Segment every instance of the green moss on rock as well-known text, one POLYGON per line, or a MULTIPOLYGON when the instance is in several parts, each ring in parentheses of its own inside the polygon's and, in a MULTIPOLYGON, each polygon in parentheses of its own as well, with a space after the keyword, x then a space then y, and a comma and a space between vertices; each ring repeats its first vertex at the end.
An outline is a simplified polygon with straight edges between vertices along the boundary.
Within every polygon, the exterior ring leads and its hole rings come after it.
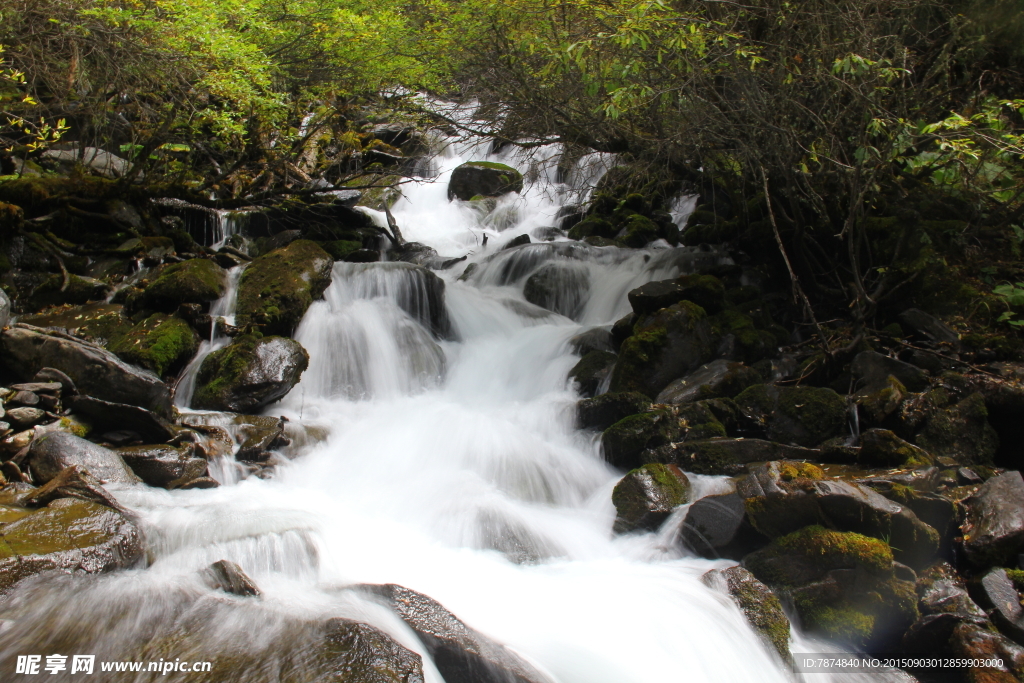
POLYGON ((258 258, 248 265, 240 278, 237 307, 237 315, 240 322, 250 322, 259 325, 265 334, 290 335, 298 324, 313 301, 321 296, 329 284, 333 265, 333 258, 314 242, 307 240, 296 240, 287 246, 273 251, 258 258))
POLYGON ((212 260, 196 258, 174 264, 162 270, 158 276, 146 287, 143 302, 152 309, 171 312, 183 303, 207 303, 215 300, 224 294, 227 283, 226 271, 212 260))
POLYGON ((335 241, 319 242, 320 246, 336 261, 340 261, 344 259, 353 252, 362 248, 362 244, 360 241, 346 240, 333 240, 335 241))
POLYGON ((177 371, 187 363, 197 351, 200 341, 196 332, 184 321, 177 317, 160 314, 155 314, 137 324, 126 334, 110 345, 109 350, 116 354, 125 361, 150 370, 159 376, 177 371))
POLYGON ((645 449, 657 447, 671 441, 678 433, 678 421, 669 410, 656 410, 623 418, 604 431, 601 442, 606 460, 613 465, 625 469, 632 469, 640 464, 640 455, 645 449))

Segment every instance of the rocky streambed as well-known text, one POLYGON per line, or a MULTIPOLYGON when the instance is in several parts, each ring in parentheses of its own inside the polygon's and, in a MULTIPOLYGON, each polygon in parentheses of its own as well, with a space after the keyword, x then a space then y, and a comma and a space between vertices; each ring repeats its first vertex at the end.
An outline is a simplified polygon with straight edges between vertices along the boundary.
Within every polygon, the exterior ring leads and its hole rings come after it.
POLYGON ((649 681, 670 679, 679 660, 696 667, 695 680, 784 680, 792 675, 793 652, 837 651, 1002 659, 1001 666, 957 670, 951 681, 1012 681, 1024 674, 1024 571, 1024 480, 1015 468, 1024 400, 1024 362, 977 362, 961 352, 958 332, 924 310, 907 307, 896 325, 835 357, 794 331, 764 273, 720 245, 679 246, 681 225, 644 195, 601 195, 585 209, 569 203, 569 187, 555 170, 461 143, 442 160, 437 182, 422 182, 390 208, 404 236, 400 241, 384 215, 352 208, 358 194, 336 193, 231 218, 176 201, 130 204, 112 198, 87 220, 55 205, 60 179, 51 175, 0 182, 0 199, 14 206, 3 303, 0 469, 0 669, 13 671, 18 656, 56 652, 143 661, 186 657, 214 663, 213 671, 188 680, 316 681, 649 681), (54 223, 40 239, 36 219, 54 223))

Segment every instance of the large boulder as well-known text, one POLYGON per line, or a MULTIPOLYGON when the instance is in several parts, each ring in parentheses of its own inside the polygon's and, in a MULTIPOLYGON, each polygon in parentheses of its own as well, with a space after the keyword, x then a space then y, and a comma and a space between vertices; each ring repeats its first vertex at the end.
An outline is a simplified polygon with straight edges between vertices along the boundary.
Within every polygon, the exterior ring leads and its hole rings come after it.
POLYGON ((672 411, 663 409, 627 416, 606 429, 602 435, 601 442, 605 459, 614 466, 629 470, 641 466, 641 454, 646 450, 670 443, 679 434, 678 419, 672 411))
POLYGON ((612 494, 612 501, 616 509, 616 517, 613 529, 619 534, 639 529, 646 530, 653 530, 659 527, 669 516, 673 510, 689 501, 690 483, 685 474, 675 465, 649 464, 630 472, 617 483, 612 494))
POLYGON ((290 335, 298 324, 313 301, 321 297, 330 283, 333 264, 333 258, 313 241, 297 240, 286 247, 277 249, 254 260, 246 268, 239 281, 236 315, 240 323, 250 322, 259 325, 265 334, 290 335))
POLYGON ((845 399, 831 389, 816 387, 782 387, 761 384, 748 387, 736 397, 735 401, 751 421, 761 424, 767 436, 772 441, 806 447, 816 446, 847 429, 847 407, 845 399))
POLYGON ((962 464, 990 464, 999 446, 998 435, 988 421, 988 412, 983 395, 978 392, 972 393, 957 401, 954 393, 942 387, 926 392, 914 405, 924 416, 923 426, 913 439, 916 444, 935 456, 952 458, 962 464))
MULTIPOLYGON (((984 575, 978 583, 977 590, 982 607, 988 609, 993 621, 1003 633, 1018 642, 1024 641, 1024 608, 1021 604, 1021 594, 1005 568, 994 568, 984 575)), ((1013 572, 1019 576, 1022 572, 1018 570, 1013 572)))
POLYGON ((753 438, 709 438, 668 443, 654 448, 643 457, 653 462, 675 463, 688 472, 699 474, 735 476, 743 472, 748 463, 778 460, 820 459, 820 451, 753 438))
POLYGON ((144 294, 144 303, 152 309, 171 312, 184 303, 206 304, 219 298, 224 294, 227 284, 227 273, 214 260, 197 258, 174 264, 164 269, 146 288, 144 294))
POLYGON ((0 592, 7 592, 20 581, 43 572, 54 571, 69 573, 98 573, 131 567, 143 557, 143 538, 139 529, 120 512, 95 502, 73 498, 58 498, 37 511, 0 505, 0 526, 3 532, 3 541, 0 545, 0 592))
POLYGON ((865 431, 861 434, 859 460, 862 464, 873 467, 917 467, 926 466, 933 463, 934 459, 931 455, 922 449, 905 441, 889 430, 873 428, 865 431))
POLYGON ((618 361, 612 375, 610 391, 636 391, 652 397, 657 396, 672 380, 690 373, 711 358, 711 333, 704 309, 690 302, 683 301, 640 319, 634 326, 632 335, 623 342, 618 361))
POLYGON ((681 539, 686 546, 697 555, 714 559, 724 558, 739 559, 767 542, 766 538, 752 527, 747 518, 743 499, 735 492, 730 492, 702 497, 690 506, 683 523, 681 539))
POLYGON ((139 479, 116 452, 66 432, 54 431, 37 438, 33 441, 27 459, 28 463, 37 482, 44 483, 51 480, 67 467, 76 466, 87 471, 103 483, 139 483, 139 479))
POLYGON ((169 373, 175 373, 185 366, 199 348, 199 335, 180 317, 155 314, 133 326, 125 335, 108 346, 109 350, 116 354, 123 360, 151 371, 158 376, 164 376, 169 373))
POLYGON ((736 566, 723 569, 714 569, 703 575, 702 580, 708 586, 726 592, 738 606, 750 624, 778 653, 784 661, 788 661, 790 656, 789 645, 790 623, 777 596, 750 572, 742 567, 736 566))
POLYGON ((590 273, 584 264, 565 261, 555 261, 544 265, 527 279, 524 285, 524 298, 533 304, 571 318, 579 314, 581 305, 585 302, 590 286, 590 273))
POLYGON ((1012 471, 989 479, 966 501, 967 513, 963 528, 963 552, 971 563, 979 567, 1015 564, 1018 555, 1024 547, 1024 479, 1019 471, 1012 471))
POLYGON ((175 488, 205 475, 207 471, 207 461, 202 458, 192 457, 191 452, 188 448, 178 448, 167 445, 144 445, 118 448, 117 452, 132 471, 148 485, 158 487, 175 488))
POLYGON ((612 371, 616 360, 615 354, 604 351, 591 351, 582 357, 569 372, 568 377, 577 385, 580 396, 591 397, 598 393, 600 387, 612 371))
POLYGON ((810 633, 822 635, 871 652, 894 651, 905 631, 919 616, 913 573, 902 569, 894 562, 891 549, 885 542, 856 533, 829 530, 819 526, 810 526, 775 540, 770 545, 747 556, 742 562, 759 580, 788 597, 800 618, 803 629, 810 633))
POLYGON ((819 524, 843 531, 852 531, 891 542, 898 561, 920 568, 927 565, 938 549, 939 537, 937 532, 918 518, 911 509, 900 505, 869 488, 843 481, 825 480, 822 471, 814 465, 791 462, 770 462, 751 467, 751 473, 737 483, 737 491, 742 498, 751 524, 761 533, 771 538, 782 536, 809 525, 819 524))
POLYGON ((58 332, 18 324, 0 333, 0 348, 3 352, 3 361, 14 375, 28 379, 43 368, 55 368, 71 378, 80 393, 108 401, 142 407, 164 417, 171 416, 170 388, 155 376, 126 363, 110 352, 98 346, 58 332))
POLYGON ((176 435, 176 430, 168 421, 148 410, 135 406, 105 401, 89 396, 78 395, 65 399, 65 405, 78 415, 87 417, 89 422, 98 430, 107 431, 122 431, 133 432, 142 440, 150 442, 168 441, 176 435))
POLYGON ((309 361, 308 354, 297 341, 284 337, 241 337, 230 345, 207 356, 200 367, 192 400, 192 408, 243 413, 256 411, 286 395, 299 380, 309 361))
POLYGON ((504 164, 482 161, 471 161, 462 164, 453 171, 448 185, 448 199, 457 198, 466 202, 478 196, 495 197, 511 192, 521 192, 523 188, 523 176, 518 170, 504 164))
POLYGON ((863 351, 856 356, 851 364, 851 372, 858 382, 858 388, 863 392, 871 392, 876 391, 884 386, 889 376, 893 376, 905 387, 910 391, 917 392, 923 391, 928 385, 928 378, 924 371, 917 367, 894 358, 888 357, 874 351, 863 351))
POLYGON ((549 679, 509 649, 467 626, 438 602, 427 596, 399 585, 360 585, 361 590, 375 596, 407 624, 417 635, 429 653, 446 683, 548 683, 549 679))

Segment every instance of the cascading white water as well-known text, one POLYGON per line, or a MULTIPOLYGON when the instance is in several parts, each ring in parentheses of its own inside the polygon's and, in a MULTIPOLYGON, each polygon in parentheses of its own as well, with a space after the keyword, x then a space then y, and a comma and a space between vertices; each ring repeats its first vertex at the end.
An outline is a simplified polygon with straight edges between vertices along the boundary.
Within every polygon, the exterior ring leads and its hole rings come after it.
MULTIPOLYGON (((282 467, 273 480, 249 479, 213 490, 172 491, 135 487, 114 490, 121 503, 139 512, 148 536, 152 562, 148 569, 37 584, 18 592, 0 613, 16 625, 0 632, 0 662, 26 651, 62 647, 114 658, 168 624, 185 624, 236 650, 262 653, 300 621, 340 616, 369 621, 424 656, 427 681, 442 681, 418 639, 394 616, 342 588, 353 583, 398 583, 431 596, 472 626, 517 650, 560 683, 760 682, 793 680, 793 676, 760 641, 731 600, 699 581, 704 572, 729 563, 691 557, 674 545, 671 531, 615 537, 610 493, 620 474, 603 462, 594 436, 573 429, 576 394, 565 378, 576 361, 567 340, 594 325, 609 325, 629 309, 626 292, 644 282, 678 275, 702 259, 721 259, 718 254, 685 249, 638 251, 591 247, 564 241, 499 250, 512 237, 551 224, 564 198, 553 169, 540 170, 522 195, 505 196, 492 207, 506 218, 490 222, 473 207, 446 200, 446 177, 459 162, 483 157, 482 147, 459 144, 450 149, 435 180, 409 185, 393 211, 407 239, 426 243, 447 257, 472 253, 468 261, 444 273, 446 309, 438 311, 429 274, 404 264, 337 264, 325 300, 312 305, 296 334, 312 358, 299 386, 266 413, 325 428, 328 437, 282 467), (522 288, 529 275, 554 262, 587 274, 569 319, 525 302, 522 288), (259 602, 220 599, 196 579, 196 572, 218 558, 236 561, 265 592, 259 602), (471 262, 479 265, 463 282, 457 278, 471 262)), ((246 672, 246 681, 278 681, 272 666, 246 672)), ((696 478, 696 490, 707 493, 723 487, 722 478, 696 478)), ((508 153, 490 159, 525 166, 508 153)), ((178 401, 192 393, 183 380, 178 401)))

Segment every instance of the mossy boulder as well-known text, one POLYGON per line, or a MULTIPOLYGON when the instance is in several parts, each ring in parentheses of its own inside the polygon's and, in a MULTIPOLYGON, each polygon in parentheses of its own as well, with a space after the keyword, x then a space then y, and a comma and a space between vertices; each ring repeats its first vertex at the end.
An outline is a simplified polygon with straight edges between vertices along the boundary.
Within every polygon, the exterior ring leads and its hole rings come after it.
POLYGON ((623 342, 611 381, 610 391, 637 391, 653 398, 673 380, 691 372, 711 358, 711 335, 704 310, 693 302, 683 301, 639 319, 634 327, 632 335, 623 342))
POLYGON ((597 393, 601 384, 609 375, 616 361, 615 354, 604 351, 595 350, 584 355, 580 360, 570 371, 568 376, 577 386, 581 396, 591 397, 597 393))
POLYGON ((132 322, 124 313, 123 306, 118 304, 95 303, 52 310, 43 314, 20 316, 18 321, 38 328, 54 328, 63 330, 82 339, 104 345, 121 337, 132 327, 132 322))
POLYGON ((21 306, 27 310, 37 311, 47 307, 65 304, 78 305, 105 299, 111 290, 110 286, 102 281, 69 273, 65 284, 65 278, 60 274, 51 274, 32 290, 28 295, 28 299, 21 306))
POLYGON ((685 474, 675 465, 655 464, 645 465, 631 471, 616 484, 612 494, 612 501, 616 510, 614 529, 618 534, 640 529, 647 530, 657 529, 669 516, 675 508, 689 502, 690 483, 685 474))
POLYGON ((604 430, 620 420, 628 416, 649 411, 651 407, 651 402, 649 398, 637 392, 625 392, 621 393, 606 393, 592 398, 581 400, 577 403, 577 425, 581 428, 593 428, 604 430))
POLYGON ((679 434, 678 420, 670 410, 655 410, 630 416, 620 420, 604 431, 601 441, 605 459, 614 466, 625 469, 632 469, 641 465, 640 456, 645 450, 669 443, 679 434))
POLYGON ((623 246, 635 248, 642 248, 647 244, 659 238, 660 232, 658 224, 651 220, 651 219, 639 214, 634 214, 626 220, 622 229, 622 236, 617 239, 623 246))
POLYGON ((151 309, 172 312, 182 303, 195 303, 204 304, 214 301, 223 295, 227 284, 227 272, 212 260, 196 258, 168 266, 146 287, 144 295, 144 304, 151 309))
POLYGON ((750 572, 742 567, 737 566, 724 569, 715 569, 708 572, 702 577, 702 581, 710 587, 722 590, 730 596, 743 613, 752 627, 762 636, 784 661, 788 661, 790 657, 789 643, 790 633, 790 623, 777 596, 750 572))
POLYGON ((523 176, 518 170, 504 164, 482 161, 471 161, 458 166, 452 173, 448 188, 448 199, 457 198, 467 202, 476 196, 495 197, 511 192, 521 192, 523 188, 523 176))
POLYGON ((0 592, 6 592, 20 581, 43 572, 55 571, 69 573, 98 573, 131 567, 143 557, 143 536, 139 529, 120 512, 95 502, 70 498, 58 498, 43 508, 34 511, 10 506, 0 506, 0 592))
POLYGON ((724 295, 725 287, 721 280, 713 275, 697 273, 680 276, 677 281, 681 288, 683 298, 693 302, 702 307, 710 316, 718 313, 725 305, 724 295))
POLYGON ((808 447, 815 446, 845 430, 847 425, 847 408, 845 399, 831 389, 818 387, 781 387, 761 384, 748 387, 735 398, 736 403, 753 421, 762 424, 769 440, 808 447))
POLYGON ((577 240, 583 240, 589 237, 596 237, 606 239, 613 239, 617 233, 617 229, 612 224, 609 220, 600 216, 593 215, 585 218, 570 228, 568 232, 568 237, 577 240))
POLYGON ((777 539, 768 546, 745 557, 742 564, 760 580, 788 597, 799 615, 804 629, 867 651, 896 646, 904 632, 918 617, 917 598, 914 582, 896 569, 890 547, 883 541, 856 533, 835 531, 814 525, 777 539))
POLYGON ((934 407, 923 427, 914 438, 915 443, 937 457, 949 457, 963 464, 973 464, 990 465, 999 447, 998 435, 987 420, 988 412, 982 394, 976 392, 967 396, 955 404, 944 389, 936 389, 925 394, 934 407))
POLYGON ((265 334, 291 335, 313 300, 320 298, 330 283, 333 264, 333 258, 315 243, 308 240, 296 240, 286 247, 275 250, 252 261, 240 277, 236 315, 241 323, 251 322, 259 325, 265 334))
POLYGON ((268 337, 258 338, 248 336, 237 339, 230 345, 207 356, 200 367, 192 400, 192 408, 243 413, 254 412, 285 396, 299 380, 309 361, 308 353, 294 340, 284 337, 268 337))
POLYGON ((877 428, 873 428, 864 431, 861 435, 861 446, 859 457, 861 463, 870 467, 885 467, 889 468, 908 467, 921 467, 934 464, 934 458, 926 451, 903 440, 891 431, 877 428))
POLYGON ((342 261, 355 252, 363 248, 362 241, 344 240, 332 240, 318 243, 335 261, 342 261))
POLYGON ((647 462, 675 463, 688 472, 699 474, 736 476, 743 472, 749 463, 783 459, 815 458, 820 455, 819 451, 753 438, 704 438, 670 443, 655 447, 642 455, 647 462))
POLYGON ((736 396, 748 387, 762 383, 763 379, 758 371, 743 364, 723 359, 719 359, 703 365, 691 373, 672 382, 660 392, 656 398, 656 402, 661 403, 683 404, 711 398, 731 398, 736 396))
POLYGON ((109 345, 108 349, 125 361, 150 370, 160 377, 179 371, 193 357, 198 349, 200 340, 198 334, 183 320, 177 317, 157 313, 133 326, 127 333, 109 345))
POLYGON ((708 319, 712 332, 718 340, 719 352, 731 359, 751 364, 775 355, 778 345, 778 337, 771 330, 759 329, 751 316, 738 310, 726 309, 708 319))

